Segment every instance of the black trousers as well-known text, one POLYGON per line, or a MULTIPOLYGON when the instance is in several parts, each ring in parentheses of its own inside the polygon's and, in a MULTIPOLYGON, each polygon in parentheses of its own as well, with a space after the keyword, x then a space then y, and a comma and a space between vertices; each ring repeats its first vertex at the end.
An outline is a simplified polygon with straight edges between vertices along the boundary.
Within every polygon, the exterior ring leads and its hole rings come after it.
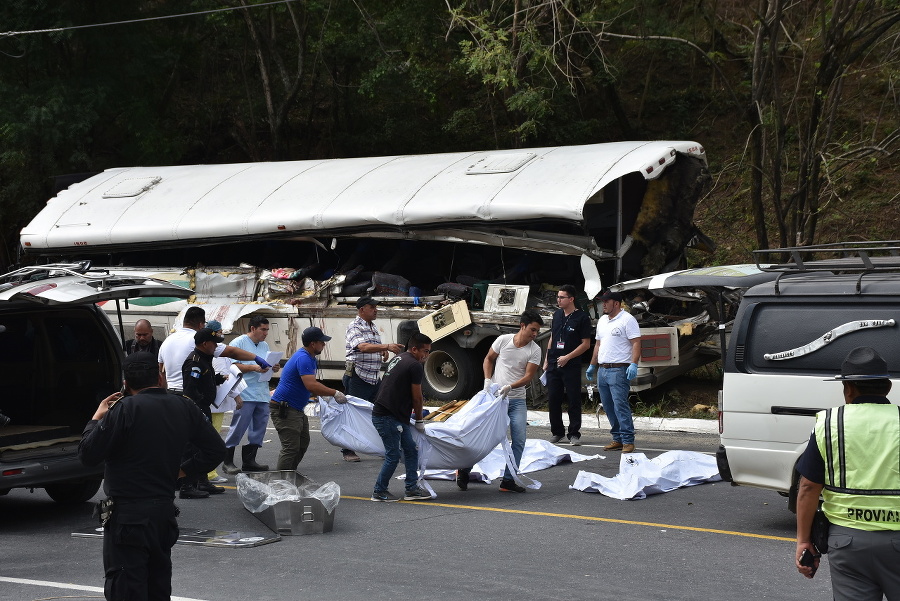
POLYGON ((172 572, 171 549, 178 539, 179 531, 176 519, 177 510, 172 499, 161 499, 157 501, 116 501, 111 518, 104 528, 103 557, 105 576, 104 594, 107 601, 168 601, 171 596, 171 578, 172 572))
POLYGON ((562 404, 567 401, 569 422, 568 431, 569 436, 580 436, 582 416, 581 379, 581 362, 571 362, 562 368, 551 366, 546 373, 548 394, 549 416, 552 436, 566 436, 566 431, 562 418, 562 404))

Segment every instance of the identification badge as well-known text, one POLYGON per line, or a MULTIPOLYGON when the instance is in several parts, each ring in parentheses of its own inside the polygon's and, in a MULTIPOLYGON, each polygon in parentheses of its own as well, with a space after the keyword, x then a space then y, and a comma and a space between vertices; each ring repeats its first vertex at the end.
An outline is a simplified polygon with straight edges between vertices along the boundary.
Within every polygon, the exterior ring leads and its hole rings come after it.
POLYGON ((564 349, 565 347, 565 342, 563 341, 557 341, 556 344, 556 348, 560 350, 564 349))

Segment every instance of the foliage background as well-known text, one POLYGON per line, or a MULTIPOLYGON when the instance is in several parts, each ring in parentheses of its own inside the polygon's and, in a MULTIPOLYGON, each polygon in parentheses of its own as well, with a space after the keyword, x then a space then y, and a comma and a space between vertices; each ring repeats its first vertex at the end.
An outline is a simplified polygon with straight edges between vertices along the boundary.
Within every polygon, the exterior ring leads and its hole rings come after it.
POLYGON ((720 244, 713 255, 691 255, 694 263, 745 262, 752 248, 774 245, 897 237, 898 72, 900 5, 897 0, 785 2, 781 0, 420 0, 412 3, 377 0, 301 0, 263 7, 261 0, 81 0, 77 2, 7 0, 0 5, 0 27, 10 32, 158 17, 237 6, 242 10, 35 34, 0 35, 0 264, 17 262, 18 232, 54 193, 55 177, 119 166, 185 164, 367 156, 594 143, 630 139, 692 139, 705 145, 716 185, 698 207, 697 224, 720 244))

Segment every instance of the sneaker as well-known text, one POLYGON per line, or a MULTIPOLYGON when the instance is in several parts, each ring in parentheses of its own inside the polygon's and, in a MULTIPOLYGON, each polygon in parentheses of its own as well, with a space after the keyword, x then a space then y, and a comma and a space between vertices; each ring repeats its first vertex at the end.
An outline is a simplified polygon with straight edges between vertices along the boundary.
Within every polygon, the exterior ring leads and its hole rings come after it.
POLYGON ((457 470, 456 483, 459 489, 464 491, 466 490, 470 479, 471 468, 461 468, 457 470))
POLYGON ((501 481, 499 490, 502 492, 513 492, 522 493, 526 492, 526 488, 519 485, 513 480, 507 480, 505 479, 501 481))
POLYGON ((214 478, 210 479, 209 482, 215 484, 219 484, 228 482, 228 479, 224 477, 219 475, 214 478))
POLYGON ((394 502, 399 501, 399 498, 386 491, 381 492, 375 491, 372 495, 371 500, 381 502, 394 502))
POLYGON ((625 453, 631 453, 635 451, 635 445, 633 444, 625 444, 622 448, 622 452, 625 453))
POLYGON ((609 444, 603 447, 603 450, 609 451, 620 450, 624 447, 623 446, 621 442, 617 441, 614 441, 609 444))
POLYGON ((404 500, 408 501, 421 500, 429 500, 433 497, 423 488, 417 486, 415 489, 406 490, 404 500))
POLYGON ((553 435, 550 439, 549 441, 554 444, 558 443, 559 442, 563 439, 563 435, 553 435))
POLYGON ((342 453, 343 460, 349 462, 360 462, 361 460, 359 456, 352 451, 348 451, 342 453))
POLYGON ((567 438, 572 446, 580 446, 581 444, 580 439, 580 435, 572 435, 567 438))

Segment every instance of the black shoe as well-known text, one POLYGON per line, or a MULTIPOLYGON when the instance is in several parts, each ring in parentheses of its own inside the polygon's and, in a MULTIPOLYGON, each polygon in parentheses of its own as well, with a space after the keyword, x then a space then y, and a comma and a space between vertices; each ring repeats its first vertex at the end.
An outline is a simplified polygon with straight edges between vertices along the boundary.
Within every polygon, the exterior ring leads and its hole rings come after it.
POLYGON ((204 491, 200 490, 192 485, 181 486, 179 497, 181 499, 204 499, 209 497, 211 493, 204 491))
POLYGON ((211 495, 217 494, 221 494, 225 492, 225 488, 223 487, 217 486, 209 482, 200 482, 196 487, 197 490, 205 492, 211 495))
POLYGON ((466 491, 470 478, 471 468, 461 468, 457 470, 456 483, 460 490, 466 491))
POLYGON ((522 493, 526 492, 526 488, 518 485, 514 480, 509 480, 506 479, 502 480, 499 488, 500 492, 513 492, 522 493))

